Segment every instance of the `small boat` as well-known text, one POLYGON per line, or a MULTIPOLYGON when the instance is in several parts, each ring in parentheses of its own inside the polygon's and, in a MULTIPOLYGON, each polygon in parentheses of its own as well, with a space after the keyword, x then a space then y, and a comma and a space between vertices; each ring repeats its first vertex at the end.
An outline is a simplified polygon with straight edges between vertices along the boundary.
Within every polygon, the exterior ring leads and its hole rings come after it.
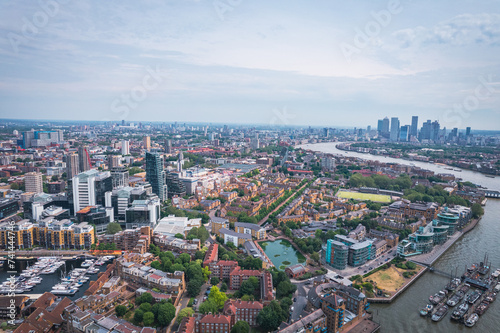
POLYGON ((432 315, 431 319, 436 322, 440 321, 447 313, 448 312, 448 308, 445 304, 438 309, 434 315, 432 315))
POLYGON ((433 304, 435 305, 441 302, 446 296, 448 292, 447 290, 443 290, 441 291, 440 291, 434 295, 429 297, 429 301, 433 304))
POLYGON ((475 313, 478 313, 476 314, 480 315, 484 314, 489 307, 489 303, 484 301, 476 308, 475 313))
POLYGON ((426 316, 432 311, 433 307, 433 305, 429 304, 427 305, 423 308, 420 311, 420 315, 422 316, 426 316))
POLYGON ((468 300, 469 304, 473 304, 481 297, 482 293, 482 292, 476 290, 471 294, 469 296, 467 302, 468 300))
POLYGON ((94 260, 92 259, 88 259, 84 261, 81 265, 81 267, 90 267, 94 264, 94 260))
POLYGON ((495 178, 495 176, 489 175, 485 175, 485 177, 491 178, 495 178))
POLYGON ((460 279, 456 278, 455 278, 451 280, 450 283, 447 284, 446 289, 450 291, 453 291, 460 285, 461 281, 460 279))
POLYGON ((456 305, 464 298, 465 294, 465 293, 460 290, 459 290, 448 300, 446 304, 449 306, 453 307, 456 305))
POLYGON ((489 303, 491 303, 495 301, 496 297, 497 294, 493 292, 492 292, 486 296, 484 300, 489 303))
POLYGON ((465 324, 467 327, 471 327, 475 325, 479 318, 479 316, 475 313, 474 313, 468 317, 466 321, 465 319, 465 324))
POLYGON ((462 319, 469 309, 469 304, 468 306, 467 302, 463 302, 455 311, 454 310, 451 316, 451 319, 456 320, 458 321, 462 319))
POLYGON ((52 294, 57 295, 73 295, 79 290, 75 289, 55 289, 51 291, 52 294))

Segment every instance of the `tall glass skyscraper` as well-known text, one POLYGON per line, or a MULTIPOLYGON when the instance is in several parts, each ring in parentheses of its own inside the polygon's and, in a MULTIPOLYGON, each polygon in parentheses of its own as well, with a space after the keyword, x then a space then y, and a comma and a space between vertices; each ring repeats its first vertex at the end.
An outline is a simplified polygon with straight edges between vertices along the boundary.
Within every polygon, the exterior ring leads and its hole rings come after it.
POLYGON ((146 181, 150 183, 153 191, 159 197, 161 201, 165 201, 167 198, 167 194, 166 175, 164 169, 163 159, 158 153, 154 153, 146 152, 146 181))
POLYGON ((417 137, 418 131, 418 116, 412 116, 412 119, 410 131, 410 136, 412 136, 417 137))

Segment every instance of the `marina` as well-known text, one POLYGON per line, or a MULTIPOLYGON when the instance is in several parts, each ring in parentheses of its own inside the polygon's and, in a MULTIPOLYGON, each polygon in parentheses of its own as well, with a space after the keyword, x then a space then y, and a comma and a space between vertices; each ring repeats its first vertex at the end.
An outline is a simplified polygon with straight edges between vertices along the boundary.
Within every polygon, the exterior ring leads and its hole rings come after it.
POLYGON ((11 293, 28 295, 33 294, 39 294, 48 291, 58 296, 78 297, 82 296, 93 276, 106 268, 105 263, 114 258, 114 256, 108 256, 97 259, 79 259, 66 261, 59 257, 41 257, 36 260, 22 261, 16 263, 16 270, 19 274, 13 275, 1 270, 0 279, 7 279, 0 284, 0 294, 7 294, 11 293))
POLYGON ((474 264, 466 269, 461 278, 452 278, 450 282, 446 285, 444 289, 429 297, 429 303, 420 310, 420 315, 424 317, 429 317, 435 322, 441 321, 447 314, 450 308, 462 302, 458 308, 452 312, 451 319, 459 323, 463 323, 468 327, 472 327, 479 321, 480 317, 485 313, 496 298, 496 292, 497 288, 500 284, 498 279, 500 275, 500 268, 489 276, 486 276, 490 269, 486 257, 484 261, 478 264, 474 264), (476 288, 470 292, 471 287, 476 288))

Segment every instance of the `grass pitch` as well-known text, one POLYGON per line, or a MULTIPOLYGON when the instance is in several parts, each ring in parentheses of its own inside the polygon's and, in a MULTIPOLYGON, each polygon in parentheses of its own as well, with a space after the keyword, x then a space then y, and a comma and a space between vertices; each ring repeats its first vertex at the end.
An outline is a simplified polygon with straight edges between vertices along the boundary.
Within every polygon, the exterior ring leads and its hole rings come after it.
POLYGON ((351 192, 343 191, 339 191, 337 194, 338 197, 363 201, 369 200, 374 202, 385 203, 390 203, 391 201, 391 197, 387 195, 374 194, 366 193, 351 192))

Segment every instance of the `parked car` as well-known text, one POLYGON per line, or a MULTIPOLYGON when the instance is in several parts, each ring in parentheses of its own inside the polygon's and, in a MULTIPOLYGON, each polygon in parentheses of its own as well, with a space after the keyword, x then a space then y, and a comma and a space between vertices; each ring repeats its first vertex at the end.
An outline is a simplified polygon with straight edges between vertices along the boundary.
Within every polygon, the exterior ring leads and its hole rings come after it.
POLYGON ((297 298, 295 298, 294 297, 293 302, 296 302, 297 300, 297 298))

